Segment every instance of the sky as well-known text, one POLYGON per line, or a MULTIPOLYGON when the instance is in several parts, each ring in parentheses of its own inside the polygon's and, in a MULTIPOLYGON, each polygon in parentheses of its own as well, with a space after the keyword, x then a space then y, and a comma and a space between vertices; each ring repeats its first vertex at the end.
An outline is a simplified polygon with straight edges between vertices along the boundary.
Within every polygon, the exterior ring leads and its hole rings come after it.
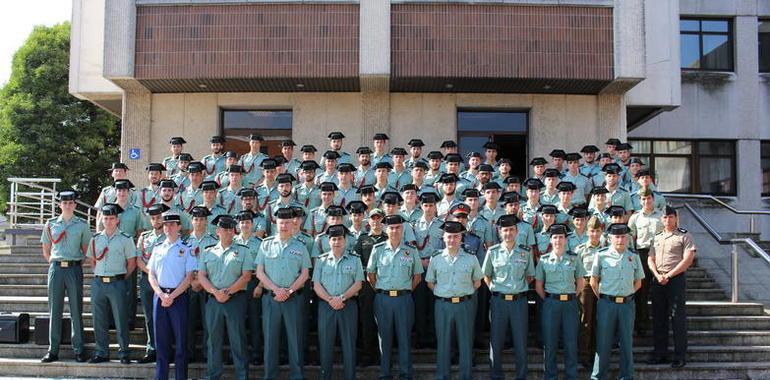
POLYGON ((71 19, 71 0, 24 0, 22 1, 0 1, 0 86, 5 84, 10 78, 13 55, 18 48, 22 45, 36 25, 42 25, 51 26, 71 19))

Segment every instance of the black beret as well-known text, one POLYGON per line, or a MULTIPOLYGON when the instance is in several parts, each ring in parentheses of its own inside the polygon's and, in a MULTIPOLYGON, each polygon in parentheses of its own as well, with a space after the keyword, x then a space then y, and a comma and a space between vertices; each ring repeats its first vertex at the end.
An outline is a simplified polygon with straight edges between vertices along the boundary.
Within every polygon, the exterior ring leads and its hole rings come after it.
POLYGON ((162 179, 164 180, 160 180, 158 184, 159 188, 169 188, 173 189, 177 187, 177 184, 172 180, 166 179, 162 179))
POLYGON ((122 207, 117 204, 113 203, 107 203, 102 206, 100 212, 101 210, 102 215, 107 216, 116 216, 124 211, 122 207))
POLYGON ((593 145, 584 145, 580 151, 582 153, 595 153, 600 151, 600 150, 597 146, 593 145))
POLYGON ((153 204, 147 208, 147 214, 150 215, 160 215, 169 210, 171 208, 163 204, 153 204))
POLYGON ((372 153, 371 149, 367 146, 361 146, 363 147, 359 147, 356 151, 356 153, 360 155, 363 154, 370 154, 372 153))
POLYGON ((395 214, 393 215, 388 215, 383 218, 383 223, 387 225, 396 224, 403 224, 406 220, 399 214, 395 214))
POLYGON ((547 163, 547 162, 544 158, 540 157, 536 157, 532 159, 529 164, 531 166, 542 165, 546 165, 547 163))
POLYGON ((452 221, 445 221, 440 227, 444 232, 449 233, 460 233, 465 232, 465 228, 463 224, 458 222, 452 221))
POLYGON ((387 134, 383 133, 377 133, 373 136, 373 140, 389 140, 389 138, 387 134))
POLYGON ((338 224, 336 225, 332 225, 327 228, 326 233, 329 237, 341 237, 339 236, 345 237, 348 232, 347 228, 343 225, 342 224, 338 224))
POLYGON ((195 173, 202 172, 205 168, 204 164, 198 161, 194 161, 189 164, 187 169, 189 173, 195 173))
POLYGON ((217 190, 220 186, 216 181, 212 181, 211 180, 207 181, 203 181, 200 186, 200 187, 202 191, 206 191, 217 190))
POLYGON ((320 167, 318 163, 316 161, 310 160, 305 160, 307 161, 302 161, 300 165, 300 169, 306 171, 314 171, 320 167))
POLYGON ((421 147, 425 145, 421 139, 411 139, 408 143, 407 145, 411 147, 421 147))
POLYGON ((626 224, 622 223, 615 223, 610 225, 607 229, 607 233, 611 235, 625 235, 629 233, 630 231, 629 227, 626 224))
POLYGON ((190 213, 194 218, 199 217, 207 217, 211 215, 211 213, 208 208, 207 208, 203 206, 195 206, 191 209, 190 213))
POLYGON ((169 144, 172 144, 179 145, 187 143, 183 137, 171 137, 169 141, 169 144))
POLYGON ((165 171, 166 169, 164 165, 159 163, 151 163, 146 166, 146 171, 165 171))
POLYGON ((568 228, 565 224, 558 223, 551 225, 548 230, 549 235, 567 235, 569 229, 568 228))
POLYGON ((212 220, 211 224, 221 228, 228 229, 235 229, 237 224, 235 219, 229 215, 223 214, 217 216, 212 220))
POLYGON ((328 138, 331 139, 344 139, 345 137, 345 136, 342 132, 336 131, 328 134, 328 138))
POLYGON ((322 182, 319 186, 319 190, 322 192, 330 192, 337 191, 338 189, 337 185, 333 182, 322 182))
POLYGON ((427 158, 430 159, 443 159, 443 155, 441 152, 437 151, 432 151, 427 154, 427 158))
POLYGON ((225 139, 223 136, 215 135, 217 136, 212 136, 210 139, 210 143, 218 143, 222 144, 225 143, 225 139))
POLYGON ((131 189, 135 187, 131 181, 127 179, 122 179, 114 181, 113 186, 116 189, 131 189))
POLYGON ((496 224, 500 227, 507 227, 516 226, 520 221, 520 220, 517 216, 512 214, 507 214, 509 215, 504 215, 498 218, 498 219, 496 224))
POLYGON ((315 146, 313 145, 303 145, 300 149, 301 152, 312 153, 317 152, 317 150, 315 146))

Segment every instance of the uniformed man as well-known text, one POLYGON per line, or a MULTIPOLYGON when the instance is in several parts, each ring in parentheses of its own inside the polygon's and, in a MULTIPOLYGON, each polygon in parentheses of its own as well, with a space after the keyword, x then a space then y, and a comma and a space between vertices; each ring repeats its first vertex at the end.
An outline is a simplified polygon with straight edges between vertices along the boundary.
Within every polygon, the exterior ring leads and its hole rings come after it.
POLYGON ((474 295, 480 286, 483 277, 478 258, 462 249, 463 234, 466 230, 462 223, 447 221, 441 227, 444 232, 443 238, 446 248, 436 252, 430 261, 426 275, 426 282, 436 298, 434 310, 437 341, 437 364, 436 379, 450 380, 451 362, 450 357, 453 327, 458 346, 459 358, 460 379, 470 380, 472 376, 472 358, 474 335, 474 317, 476 313, 476 302, 474 302, 474 295))
MULTIPOLYGON (((377 327, 375 323, 374 312, 374 302, 375 294, 374 290, 369 282, 365 281, 362 285, 358 298, 359 303, 358 334, 359 337, 358 342, 359 349, 358 354, 358 363, 363 366, 368 366, 375 365, 378 361, 377 327)), ((356 242, 355 251, 359 256, 362 263, 368 263, 374 245, 383 242, 387 239, 387 235, 383 228, 382 221, 385 215, 381 209, 376 208, 369 210, 367 221, 369 228, 368 233, 360 235, 356 242)))
MULTIPOLYGON (((149 282, 149 269, 147 266, 156 245, 160 244, 167 239, 163 231, 164 226, 162 213, 169 211, 168 207, 162 204, 154 204, 147 209, 151 229, 142 233, 139 237, 136 246, 139 253, 139 258, 136 262, 137 268, 140 273, 139 284, 139 297, 141 301, 145 317, 146 345, 145 356, 137 361, 140 364, 155 362, 156 360, 155 330, 152 317, 153 313, 154 291, 149 282)), ((136 296, 134 291, 133 294, 129 293, 129 307, 135 308, 127 311, 132 314, 136 307, 135 302, 136 296)))
POLYGON ((225 165, 223 170, 217 173, 214 179, 220 186, 224 188, 228 187, 229 183, 229 173, 228 168, 232 165, 236 165, 238 161, 238 156, 237 152, 233 151, 227 151, 224 153, 225 161, 225 165))
MULTIPOLYGON (((416 240, 416 246, 420 258, 423 270, 427 270, 431 258, 434 253, 442 248, 443 231, 441 228, 442 222, 436 215, 437 210, 436 205, 438 198, 436 193, 425 193, 420 196, 422 215, 414 224, 416 240)), ((433 348, 436 344, 434 316, 434 307, 432 307, 432 293, 423 279, 414 290, 416 343, 418 348, 433 348)))
POLYGON ((353 165, 346 163, 337 164, 337 183, 338 187, 335 202, 338 205, 345 208, 348 203, 359 199, 357 192, 357 188, 353 185, 355 168, 353 165))
POLYGON ((303 161, 300 165, 300 183, 294 187, 294 195, 299 203, 307 210, 311 210, 321 205, 320 191, 315 184, 316 171, 319 167, 315 161, 303 161))
POLYGON ((283 158, 285 162, 284 167, 284 173, 288 173, 294 175, 293 173, 296 173, 299 168, 301 161, 293 157, 293 152, 296 145, 294 141, 290 139, 285 140, 281 141, 281 153, 283 158))
POLYGON ((487 164, 491 166, 496 170, 499 166, 499 162, 497 159, 499 147, 498 144, 493 141, 488 141, 482 146, 484 149, 484 160, 481 164, 487 164))
MULTIPOLYGON (((300 148, 302 160, 301 159, 300 166, 301 166, 303 162, 310 161, 316 162, 316 154, 317 150, 315 146, 311 144, 306 144, 300 148)), ((294 173, 289 173, 296 176, 299 181, 303 181, 302 176, 304 175, 302 171, 301 167, 294 173)), ((318 173, 319 175, 322 170, 318 169, 320 166, 316 163, 318 173)), ((314 176, 317 173, 313 173, 314 176)))
POLYGON ((654 197, 654 208, 661 211, 666 207, 666 201, 664 195, 656 190, 651 171, 647 169, 641 169, 636 173, 635 178, 636 180, 631 187, 631 200, 634 210, 640 210, 642 207, 639 195, 641 190, 647 190, 651 191, 654 197))
POLYGON ((276 209, 290 207, 299 207, 303 209, 303 214, 306 213, 304 206, 297 202, 292 195, 292 193, 294 178, 290 173, 283 173, 278 175, 276 181, 277 183, 276 188, 279 194, 279 198, 270 202, 265 210, 265 213, 270 223, 270 230, 274 232, 276 228, 274 214, 276 209))
POLYGON ((442 152, 436 151, 432 151, 427 154, 428 162, 428 169, 425 174, 425 183, 435 187, 435 184, 443 173, 441 167, 443 156, 442 152))
POLYGON ((178 169, 179 157, 183 150, 183 144, 187 143, 184 138, 180 137, 172 137, 169 141, 171 156, 165 157, 161 163, 166 167, 168 176, 171 177, 178 173, 180 171, 178 169))
POLYGON ((380 379, 391 379, 391 359, 394 332, 398 343, 399 359, 399 378, 411 380, 413 371, 410 351, 411 341, 411 332, 414 322, 414 303, 411 293, 420 281, 423 270, 417 250, 403 243, 403 227, 405 221, 401 215, 387 215, 384 219, 387 229, 388 240, 374 246, 366 268, 368 280, 376 292, 374 307, 380 346, 380 379))
POLYGON ((276 209, 277 227, 277 234, 263 240, 256 260, 257 270, 256 275, 266 291, 262 298, 263 330, 265 334, 264 360, 265 364, 264 379, 276 379, 278 374, 278 355, 281 333, 286 333, 290 370, 290 378, 299 379, 304 378, 304 319, 306 297, 301 294, 309 277, 309 270, 311 266, 310 256, 305 246, 291 236, 295 212, 290 208, 276 209))
POLYGON ((263 136, 259 134, 249 134, 249 152, 241 156, 238 162, 240 166, 244 169, 243 183, 252 186, 261 184, 262 179, 261 162, 269 156, 261 152, 261 146, 264 140, 263 136))
POLYGON ((601 167, 597 164, 596 159, 596 154, 600 151, 598 147, 594 145, 586 145, 581 148, 580 153, 582 154, 584 162, 580 165, 580 173, 588 178, 592 181, 592 177, 600 173, 601 173, 601 167))
POLYGON ((517 244, 519 218, 514 215, 503 215, 497 221, 502 242, 489 248, 482 267, 485 282, 491 291, 490 326, 490 341, 491 379, 500 380, 504 378, 502 366, 504 343, 510 328, 514 352, 516 373, 515 378, 519 380, 526 380, 528 367, 527 362, 528 308, 527 292, 530 284, 534 280, 535 269, 530 246, 517 244))
POLYGON ((239 191, 242 187, 242 176, 244 172, 243 168, 240 165, 234 164, 228 166, 225 170, 228 179, 226 187, 223 188, 218 191, 218 203, 225 209, 226 213, 230 215, 237 214, 240 210, 241 205, 240 198, 238 194, 239 191))
MULTIPOLYGON (((319 257, 322 253, 327 252, 330 248, 330 237, 327 232, 328 226, 340 224, 344 224, 344 219, 347 213, 345 209, 339 206, 333 205, 326 210, 326 219, 325 223, 326 227, 322 233, 317 235, 314 240, 313 248, 310 252, 311 258, 314 260, 319 257)), ((346 242, 347 246, 346 249, 353 250, 355 243, 355 237, 350 232, 346 230, 346 242)))
POLYGON ((565 157, 567 164, 567 169, 563 174, 562 181, 566 181, 574 184, 575 188, 572 199, 573 204, 580 204, 587 203, 589 194, 593 186, 592 182, 585 175, 580 172, 580 161, 581 157, 579 153, 568 153, 565 157))
POLYGON ((317 259, 313 274, 314 290, 321 302, 318 308, 318 327, 321 370, 321 379, 329 380, 333 378, 333 365, 335 353, 335 341, 338 335, 341 343, 344 374, 343 378, 347 380, 355 380, 355 373, 358 306, 355 298, 364 280, 363 268, 359 257, 352 251, 347 249, 346 238, 349 234, 343 225, 333 225, 327 229, 331 250, 324 253, 317 259))
POLYGON ((617 164, 612 163, 604 166, 605 180, 605 186, 608 191, 607 196, 608 206, 618 205, 623 207, 629 214, 633 209, 633 205, 632 205, 629 192, 620 186, 621 167, 617 164))
MULTIPOLYGON (((217 190, 220 186, 214 181, 205 181, 201 183, 203 203, 196 205, 206 208, 209 212, 209 222, 210 222, 219 215, 226 214, 226 210, 216 202, 217 190)), ((210 224, 207 225, 209 234, 216 235, 216 225, 210 224)))
POLYGON ((44 363, 57 361, 62 331, 62 318, 64 306, 64 296, 67 295, 71 321, 71 340, 74 353, 77 362, 85 362, 87 358, 83 345, 82 305, 83 299, 83 277, 82 264, 87 248, 92 236, 89 225, 83 220, 74 216, 78 195, 73 189, 61 190, 57 195, 61 212, 59 216, 46 221, 40 238, 44 258, 50 265, 48 273, 47 286, 50 318, 48 339, 49 343, 48 352, 40 361, 44 363))
MULTIPOLYGON (((115 189, 116 195, 114 203, 119 205, 125 211, 119 214, 119 230, 133 239, 135 238, 142 229, 144 224, 142 215, 142 211, 138 209, 135 205, 130 202, 130 193, 134 186, 128 179, 116 180, 113 185, 115 189)), ((97 224, 97 231, 104 229, 100 219, 97 224)))
POLYGON ((633 344, 633 333, 635 313, 634 293, 640 288, 644 273, 639 256, 631 252, 627 248, 629 230, 626 224, 614 223, 608 227, 610 237, 610 245, 596 254, 591 273, 591 287, 599 299, 597 305, 597 325, 602 327, 597 330, 596 341, 597 349, 591 376, 592 380, 607 379, 612 349, 615 343, 619 341, 620 363, 619 379, 632 379, 634 375, 633 344))
POLYGON ((652 301, 653 321, 654 351, 648 364, 660 364, 666 361, 668 354, 668 344, 669 316, 673 327, 674 357, 671 365, 674 369, 684 367, 686 363, 687 339, 686 304, 686 272, 694 261, 697 248, 694 243, 692 235, 685 229, 678 226, 678 216, 676 210, 667 205, 661 218, 663 230, 654 237, 654 244, 647 261, 653 277, 650 293, 652 301))
MULTIPOLYGON (((158 192, 159 196, 158 201, 154 204, 160 204, 165 205, 168 209, 176 212, 181 216, 182 224, 182 234, 187 234, 191 228, 189 214, 183 210, 176 199, 175 191, 176 187, 176 183, 174 181, 167 179, 163 179, 158 182, 159 191, 158 192)), ((144 212, 146 213, 149 208, 144 212)))
POLYGON ((637 335, 643 335, 650 327, 650 318, 648 305, 650 282, 653 276, 648 266, 648 255, 653 246, 654 237, 663 230, 661 218, 663 214, 663 210, 656 210, 654 207, 654 196, 651 190, 645 189, 640 192, 639 196, 642 208, 631 215, 628 221, 628 226, 630 230, 631 236, 634 240, 634 247, 636 252, 640 257, 646 280, 642 282, 642 286, 636 294, 636 315, 635 319, 637 335))
POLYGON ((368 147, 365 146, 357 148, 356 152, 358 159, 359 166, 357 166, 355 174, 355 180, 354 182, 356 187, 360 188, 366 185, 372 185, 375 181, 375 174, 372 167, 371 158, 372 150, 368 147))
POLYGON ((387 151, 387 146, 389 139, 388 135, 384 133, 376 133, 373 137, 373 144, 374 150, 371 157, 371 164, 375 165, 381 162, 387 162, 393 164, 392 158, 387 151))
POLYGON ((152 316, 156 330, 157 347, 156 380, 168 379, 169 366, 173 343, 175 347, 180 347, 175 352, 174 358, 175 368, 175 379, 187 379, 187 357, 186 344, 188 328, 188 318, 189 298, 187 290, 192 280, 193 273, 197 268, 197 259, 191 255, 190 247, 183 243, 180 237, 181 225, 181 219, 179 214, 172 212, 163 214, 163 232, 165 236, 165 240, 154 247, 150 260, 147 264, 149 271, 149 282, 154 292, 155 299, 152 316))
POLYGON ((89 244, 87 255, 94 268, 94 277, 91 288, 91 299, 93 311, 94 331, 96 346, 95 354, 88 363, 100 363, 109 361, 108 309, 111 308, 115 324, 119 347, 119 359, 122 364, 131 364, 129 357, 128 315, 126 295, 128 291, 128 282, 125 278, 134 271, 136 264, 136 249, 131 239, 118 230, 118 215, 122 210, 119 205, 107 203, 103 206, 101 210, 104 227, 103 231, 94 235, 89 244))
POLYGON ((217 136, 219 135, 210 137, 210 148, 212 153, 203 157, 200 161, 204 164, 205 174, 205 180, 214 180, 217 174, 218 173, 225 169, 225 158, 223 152, 225 140, 223 136, 217 136))
POLYGON ((540 229, 541 225, 541 222, 538 217, 537 213, 541 206, 540 201, 540 192, 544 185, 540 179, 536 178, 530 178, 525 181, 524 185, 525 189, 526 203, 521 208, 521 213, 519 216, 522 220, 530 224, 536 231, 540 229))
POLYGON ((452 207, 461 202, 461 200, 457 198, 457 194, 458 188, 457 189, 458 177, 454 174, 448 173, 442 175, 438 182, 441 184, 440 194, 442 198, 437 205, 437 216, 440 218, 444 218, 452 207))
MULTIPOLYGON (((352 156, 348 153, 342 150, 343 144, 343 140, 345 136, 342 132, 337 131, 331 132, 328 136, 330 149, 338 153, 339 157, 337 164, 345 163, 346 164, 355 165, 352 156)), ((321 164, 323 167, 323 162, 321 164)))
POLYGON ((458 175, 467 169, 467 165, 463 162, 462 158, 458 153, 459 148, 456 142, 452 140, 444 140, 440 146, 441 152, 444 157, 444 161, 442 162, 440 167, 442 171, 446 172, 450 172, 458 175), (456 170, 450 170, 449 165, 450 162, 449 157, 459 158, 459 161, 454 161, 457 163, 456 170))
POLYGON ((560 183, 560 172, 553 168, 549 168, 544 171, 544 180, 545 188, 541 193, 539 198, 540 204, 545 205, 557 205, 559 202, 559 190, 557 187, 558 183, 560 183))
POLYGON ((257 195, 257 203, 258 211, 263 213, 269 202, 278 199, 280 195, 276 187, 276 180, 278 173, 279 164, 275 159, 267 158, 262 161, 261 165, 263 172, 263 180, 260 186, 256 187, 257 195))
POLYGON ((418 160, 418 161, 414 163, 411 169, 411 184, 415 186, 418 195, 425 192, 436 192, 435 186, 434 188, 433 185, 426 182, 425 175, 428 169, 427 163, 422 160, 418 160))
POLYGON ((162 164, 156 163, 151 163, 146 166, 147 176, 149 184, 136 193, 134 203, 145 214, 148 207, 156 203, 160 202, 160 191, 159 184, 163 177, 163 173, 166 169, 162 164))
POLYGON ((405 149, 400 147, 396 147, 391 150, 391 155, 393 163, 393 170, 389 173, 388 184, 394 188, 399 189, 404 185, 411 183, 411 172, 405 165, 405 157, 407 153, 405 149))
MULTIPOLYGON (((115 190, 113 185, 103 187, 94 205, 94 207, 98 210, 106 203, 115 203, 115 190)), ((121 162, 116 162, 111 165, 109 171, 113 181, 127 179, 127 171, 129 170, 126 164, 121 162)), ((131 203, 135 203, 136 193, 131 189, 129 199, 131 203)), ((99 215, 97 210, 97 217, 99 215)))
POLYGON ((337 161, 339 157, 338 153, 334 151, 326 151, 323 155, 323 167, 322 165, 323 172, 322 172, 316 176, 316 184, 318 185, 325 182, 332 182, 338 185, 337 172, 337 161))
POLYGON ((532 168, 533 173, 531 178, 535 178, 544 181, 545 177, 544 178, 544 173, 546 169, 547 161, 542 157, 535 157, 528 163, 532 168))
POLYGON ((605 143, 605 152, 610 155, 613 159, 613 160, 616 158, 617 154, 617 146, 621 144, 620 140, 616 138, 609 138, 605 143))
POLYGON ((252 234, 261 239, 265 237, 269 228, 268 223, 268 219, 264 213, 257 211, 256 202, 257 193, 254 189, 245 187, 239 190, 237 194, 240 198, 241 202, 241 209, 242 211, 246 210, 251 211, 254 217, 253 220, 252 234))
MULTIPOLYGON (((208 330, 206 324, 205 313, 207 294, 201 285, 196 270, 191 283, 189 305, 187 348, 187 356, 188 362, 205 361, 206 350, 199 351, 195 349, 196 345, 196 333, 199 325, 203 333, 202 340, 202 347, 206 345, 208 341, 208 330)), ((196 206, 191 209, 192 223, 193 229, 184 242, 190 247, 192 256, 196 258, 200 267, 201 263, 200 260, 203 256, 204 251, 206 247, 216 246, 218 238, 207 231, 209 223, 208 217, 212 214, 207 208, 202 206, 196 206)))
POLYGON ((573 252, 575 252, 577 246, 588 240, 586 225, 588 213, 584 205, 575 206, 568 210, 569 220, 568 226, 570 226, 574 229, 568 234, 568 249, 573 252))
POLYGON ((191 181, 189 177, 189 164, 193 162, 193 158, 191 154, 182 152, 179 156, 176 173, 173 175, 169 175, 169 178, 173 180, 177 185, 178 191, 182 192, 189 186, 191 181))
POLYGON ((421 139, 412 139, 406 144, 410 147, 409 150, 409 157, 406 161, 405 164, 408 169, 413 169, 416 162, 424 162, 427 166, 427 160, 421 157, 422 149, 425 145, 421 139))
POLYGON ((371 210, 378 207, 379 198, 378 200, 376 196, 376 190, 373 185, 365 185, 358 188, 357 192, 358 192, 360 199, 363 203, 367 205, 367 209, 371 210))
MULTIPOLYGON (((260 354, 263 348, 261 317, 261 304, 258 299, 261 297, 262 291, 255 276, 251 276, 246 289, 246 293, 248 300, 246 314, 246 328, 248 335, 249 357, 250 362, 254 365, 259 365, 263 362, 260 354)), ((234 242, 247 247, 248 257, 245 259, 255 262, 262 240, 252 234, 254 214, 250 210, 245 210, 238 213, 234 218, 238 223, 238 229, 239 233, 234 238, 234 242)))
POLYGON ((231 352, 234 364, 235 379, 248 379, 248 356, 246 340, 245 318, 249 296, 245 291, 254 269, 254 263, 249 261, 249 248, 234 241, 236 222, 231 216, 224 214, 216 217, 212 222, 217 228, 218 243, 205 249, 199 263, 198 278, 202 286, 209 294, 205 312, 208 335, 207 349, 208 353, 207 370, 207 379, 220 379, 223 374, 222 352, 226 327, 231 352))
POLYGON ((327 225, 326 217, 328 208, 335 205, 333 203, 337 187, 333 182, 325 182, 319 185, 321 205, 309 211, 309 215, 305 220, 303 230, 314 237, 324 231, 327 225))
POLYGON ((360 201, 352 201, 345 206, 349 216, 349 233, 353 236, 354 240, 353 246, 355 246, 355 242, 361 235, 366 233, 367 227, 365 220, 367 211, 367 205, 360 201))
MULTIPOLYGON (((444 156, 444 159, 446 174, 450 174, 455 176, 455 195, 462 200, 461 195, 464 189, 475 186, 473 182, 459 177, 463 163, 462 157, 459 154, 451 153, 444 156)), ((442 186, 440 193, 443 197, 444 195, 442 186)))
POLYGON ((410 183, 402 186, 400 189, 401 195, 404 201, 399 209, 399 213, 407 220, 407 223, 413 224, 419 220, 423 213, 418 202, 418 187, 415 185, 410 183))
POLYGON ((609 164, 615 164, 612 156, 608 153, 601 153, 598 157, 598 162, 597 166, 601 168, 599 172, 593 175, 592 178, 593 186, 604 186, 605 182, 605 176, 604 167, 609 164))
POLYGON ((607 200, 607 195, 608 191, 605 187, 601 186, 597 186, 592 189, 591 194, 591 199, 588 210, 589 215, 595 216, 605 225, 609 225, 609 217, 606 211, 608 207, 607 200))
POLYGON ((383 161, 375 164, 375 180, 372 186, 374 187, 375 191, 375 196, 377 199, 381 199, 383 194, 387 192, 398 192, 398 190, 389 184, 389 176, 392 165, 390 161, 383 161))
POLYGON ((578 330, 578 306, 576 295, 584 288, 585 269, 576 254, 568 250, 567 238, 568 228, 565 224, 553 224, 549 228, 551 250, 541 257, 536 269, 536 291, 543 301, 542 312, 542 330, 544 346, 544 379, 558 379, 557 354, 560 338, 563 345, 565 379, 577 379, 577 372, 578 354, 577 350, 578 330))
POLYGON ((604 225, 597 216, 591 216, 587 222, 587 230, 588 240, 576 246, 573 251, 577 255, 587 274, 584 278, 585 279, 583 288, 578 295, 580 322, 580 326, 578 338, 578 351, 579 359, 584 368, 591 368, 593 363, 593 357, 596 351, 595 330, 596 332, 596 308, 597 298, 590 285, 590 275, 593 264, 598 251, 604 248, 605 244, 601 241, 604 230, 604 225))
POLYGON ((548 154, 551 158, 551 167, 555 169, 560 173, 563 173, 565 170, 564 165, 566 153, 563 149, 554 149, 548 154))
POLYGON ((180 190, 177 196, 179 207, 188 213, 194 206, 203 203, 203 198, 201 186, 204 177, 203 176, 204 167, 202 163, 194 161, 189 164, 187 169, 189 174, 188 173, 189 182, 183 190, 180 190))

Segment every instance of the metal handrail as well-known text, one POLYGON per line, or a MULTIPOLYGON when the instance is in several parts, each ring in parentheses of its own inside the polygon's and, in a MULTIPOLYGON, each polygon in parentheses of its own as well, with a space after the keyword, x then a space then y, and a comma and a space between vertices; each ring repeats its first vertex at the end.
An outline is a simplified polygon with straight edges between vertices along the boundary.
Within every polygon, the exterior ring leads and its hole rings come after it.
MULTIPOLYGON (((57 203, 56 198, 56 185, 62 181, 58 178, 28 178, 12 177, 7 179, 10 183, 10 198, 8 204, 9 223, 12 228, 25 227, 42 228, 46 220, 56 216, 57 203), (20 186, 25 188, 25 191, 20 191, 20 186), (36 189, 40 191, 30 191, 26 189, 36 189), (32 223, 23 223, 22 221, 32 221, 32 223), (50 188, 42 184, 51 184, 50 188)), ((75 209, 75 215, 84 218, 91 227, 95 227, 97 209, 86 203, 76 199, 76 205, 80 207, 75 209)))
POLYGON ((722 200, 712 195, 704 194, 692 194, 670 193, 664 193, 664 198, 691 199, 700 199, 712 201, 735 214, 742 215, 750 215, 749 224, 749 232, 753 234, 756 232, 755 215, 770 215, 770 211, 766 210, 739 210, 728 204, 722 200))
POLYGON ((675 208, 679 208, 683 207, 687 209, 701 226, 711 235, 718 244, 723 245, 732 245, 731 258, 731 303, 738 303, 739 282, 738 281, 739 277, 738 256, 737 244, 745 244, 768 264, 770 265, 770 255, 750 238, 733 238, 725 239, 689 204, 685 203, 675 208))

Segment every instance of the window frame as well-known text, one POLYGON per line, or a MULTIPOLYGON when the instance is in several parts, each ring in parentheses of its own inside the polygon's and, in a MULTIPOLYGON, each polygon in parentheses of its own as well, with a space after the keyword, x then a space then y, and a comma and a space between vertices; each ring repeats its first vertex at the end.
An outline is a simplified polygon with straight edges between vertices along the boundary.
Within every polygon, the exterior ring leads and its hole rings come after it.
MULTIPOLYGON (((762 58, 759 53, 762 51, 760 50, 759 49, 759 34, 760 36, 759 30, 757 35, 758 41, 758 46, 757 44, 758 52, 758 72, 761 74, 770 74, 770 55, 765 58, 769 61, 767 67, 764 71, 762 70, 761 59, 762 58)), ((764 18, 760 17, 758 20, 758 28, 760 23, 766 23, 770 24, 770 18, 764 18)), ((767 32, 767 34, 770 34, 770 32, 767 32)), ((770 196, 770 194, 767 195, 770 196)))
MULTIPOLYGON (((763 189, 764 190, 764 174, 765 172, 763 167, 762 166, 762 160, 765 159, 770 159, 770 140, 761 140, 760 143, 760 165, 762 173, 763 189), (766 155, 763 155, 763 151, 762 146, 767 146, 767 150, 766 155)), ((770 193, 766 193, 763 191, 761 194, 762 197, 770 197, 770 193)))
MULTIPOLYGON (((680 34, 680 40, 682 35, 693 35, 698 36, 699 48, 699 61, 702 66, 704 60, 703 43, 703 35, 726 36, 730 50, 729 58, 730 56, 729 68, 705 68, 701 67, 697 68, 682 67, 683 62, 680 62, 680 69, 684 71, 705 72, 735 72, 735 49, 733 18, 707 17, 698 17, 684 16, 679 19, 681 26, 681 21, 697 21, 699 25, 699 32, 687 31, 682 31, 680 26, 679 36, 680 34), (727 32, 704 32, 702 26, 702 21, 723 21, 727 22, 727 32)), ((682 47, 680 45, 680 57, 682 47)))
POLYGON ((656 167, 656 158, 687 158, 690 165, 689 185, 691 192, 673 191, 669 193, 682 194, 696 194, 720 196, 737 196, 737 182, 738 178, 737 167, 737 155, 736 140, 726 139, 694 139, 672 138, 629 138, 628 141, 650 141, 650 147, 649 153, 631 153, 631 157, 639 157, 648 160, 648 167, 653 173, 656 184, 658 177, 656 167), (731 158, 732 188, 730 192, 718 193, 707 192, 700 188, 700 171, 702 158, 731 158), (691 147, 690 152, 685 154, 655 153, 655 143, 659 141, 684 141, 689 142, 691 147), (729 143, 732 148, 732 154, 701 154, 700 142, 718 142, 729 143))
MULTIPOLYGON (((226 139, 227 139, 225 124, 225 112, 287 112, 291 113, 291 123, 290 128, 263 129, 253 128, 254 133, 258 133, 264 136, 265 139, 260 150, 263 153, 270 155, 275 155, 277 152, 269 152, 269 146, 274 145, 287 138, 292 139, 293 137, 294 120, 293 109, 292 107, 282 107, 272 108, 268 107, 244 108, 219 107, 219 119, 218 134, 226 139), (287 133, 287 135, 278 136, 275 138, 264 133, 266 131, 278 131, 287 133)), ((249 151, 238 152, 239 154, 244 154, 249 151)), ((280 150, 276 154, 280 154, 280 150)))

